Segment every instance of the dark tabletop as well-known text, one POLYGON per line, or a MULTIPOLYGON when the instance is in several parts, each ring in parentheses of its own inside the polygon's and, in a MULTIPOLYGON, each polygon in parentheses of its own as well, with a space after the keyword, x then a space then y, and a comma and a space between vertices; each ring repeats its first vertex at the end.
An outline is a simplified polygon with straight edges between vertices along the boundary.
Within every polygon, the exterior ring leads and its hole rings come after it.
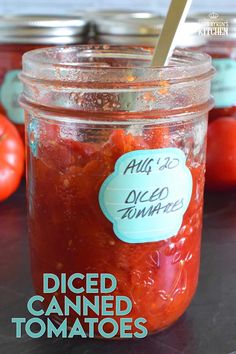
POLYGON ((25 190, 23 184, 18 192, 6 202, 0 204, 0 326, 0 354, 27 354, 31 353, 40 354, 168 354, 236 354, 236 192, 228 194, 206 194, 200 280, 197 293, 190 307, 177 323, 169 329, 159 334, 150 336, 141 340, 126 340, 113 341, 85 339, 32 339, 25 334, 21 339, 15 339, 15 328, 11 322, 12 317, 28 317, 26 306, 28 300, 33 293, 31 282, 27 236, 25 197, 25 190))

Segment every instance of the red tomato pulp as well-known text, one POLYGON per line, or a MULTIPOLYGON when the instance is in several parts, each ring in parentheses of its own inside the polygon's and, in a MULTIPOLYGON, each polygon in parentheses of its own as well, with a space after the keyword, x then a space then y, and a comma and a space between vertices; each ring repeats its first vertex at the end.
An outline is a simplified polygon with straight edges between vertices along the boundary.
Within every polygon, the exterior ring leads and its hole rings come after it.
POLYGON ((220 117, 209 124, 208 135, 207 163, 207 170, 206 175, 207 185, 210 188, 220 189, 231 188, 236 186, 236 119, 232 117, 220 117))
MULTIPOLYGON (((235 43, 229 43, 228 45, 222 41, 220 45, 219 42, 215 49, 213 44, 208 48, 208 52, 213 58, 213 66, 215 64, 218 71, 216 74, 216 85, 211 86, 216 89, 215 106, 209 113, 208 147, 207 150, 206 178, 206 186, 208 189, 221 190, 236 187, 236 169, 235 165, 236 159, 236 136, 234 120, 236 121, 236 90, 234 86, 236 71, 231 71, 235 66, 235 43), (226 97, 231 100, 226 104, 223 104, 222 97, 226 97), (215 121, 219 119, 219 123, 215 121)), ((214 95, 214 88, 212 94, 214 95)))
MULTIPOLYGON (((162 127, 146 129, 141 136, 135 136, 121 129, 114 129, 109 135, 106 131, 99 133, 104 136, 103 142, 96 143, 96 136, 90 143, 61 137, 57 124, 45 124, 45 130, 42 126, 36 157, 28 153, 31 177, 29 181, 29 213, 33 276, 36 293, 45 296, 45 308, 55 294, 59 303, 63 305, 64 294, 58 293, 44 295, 42 285, 43 274, 49 272, 59 275, 64 272, 68 276, 76 272, 85 273, 111 273, 117 278, 118 286, 113 295, 122 295, 130 297, 134 306, 128 317, 136 318, 143 317, 147 319, 146 327, 150 333, 166 328, 180 317, 188 306, 196 289, 198 279, 202 215, 202 203, 204 180, 204 166, 200 164, 191 164, 191 158, 186 161, 193 177, 193 189, 191 201, 178 234, 164 241, 139 244, 124 243, 115 236, 112 225, 102 212, 99 205, 98 196, 100 188, 105 179, 113 172, 115 163, 120 156, 132 150, 161 148, 170 146, 168 128, 162 127)), ((68 318, 71 325, 77 316, 75 313, 68 318)), ((84 316, 78 316, 85 329, 84 316)), ((72 299, 76 296, 68 291, 66 295, 72 299)), ((94 294, 88 294, 88 298, 92 301, 94 294)), ((108 324, 107 331, 111 330, 108 324)))

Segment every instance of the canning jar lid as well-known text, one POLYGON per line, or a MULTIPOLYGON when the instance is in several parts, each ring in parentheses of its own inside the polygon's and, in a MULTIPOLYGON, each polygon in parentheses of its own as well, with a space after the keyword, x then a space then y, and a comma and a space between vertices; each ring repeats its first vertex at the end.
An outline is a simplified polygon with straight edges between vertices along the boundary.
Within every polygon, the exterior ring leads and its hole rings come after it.
POLYGON ((0 16, 0 43, 10 43, 33 44, 68 44, 79 43, 87 31, 87 22, 85 19, 74 16, 62 16, 40 15, 13 15, 11 16, 0 16))
MULTIPOLYGON (((164 23, 165 17, 153 14, 149 14, 135 13, 131 14, 113 16, 99 17, 95 20, 95 32, 99 38, 100 37, 106 38, 109 36, 123 36, 124 44, 131 44, 130 39, 140 38, 145 40, 148 36, 153 38, 153 45, 160 34, 164 23)), ((197 19, 189 18, 185 23, 182 30, 178 36, 177 45, 182 47, 187 46, 196 46, 204 44, 206 40, 201 36, 199 36, 200 24, 197 19)))
POLYGON ((161 16, 155 15, 146 16, 144 12, 143 16, 140 16, 143 14, 135 13, 129 13, 131 14, 122 15, 108 16, 104 17, 102 16, 95 19, 96 31, 99 34, 122 35, 156 35, 160 34, 163 23, 163 20, 161 16))
POLYGON ((201 26, 201 29, 199 33, 203 36, 205 36, 208 40, 212 41, 225 40, 236 40, 236 13, 222 13, 212 12, 210 13, 197 13, 192 17, 199 22, 201 26))
POLYGON ((157 16, 157 13, 146 11, 135 11, 124 9, 116 9, 110 10, 112 9, 97 10, 93 10, 92 8, 92 10, 84 12, 85 17, 91 19, 93 22, 97 22, 97 19, 106 18, 119 18, 124 19, 124 17, 131 18, 142 18, 140 19, 150 18, 154 16, 157 16))

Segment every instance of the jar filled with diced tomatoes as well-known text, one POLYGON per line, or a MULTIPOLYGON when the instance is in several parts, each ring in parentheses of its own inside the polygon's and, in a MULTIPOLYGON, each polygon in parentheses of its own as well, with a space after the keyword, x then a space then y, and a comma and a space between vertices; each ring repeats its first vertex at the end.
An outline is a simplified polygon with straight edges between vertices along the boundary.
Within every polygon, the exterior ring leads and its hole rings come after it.
MULTIPOLYGON (((52 299, 64 307, 65 295, 74 303, 76 296, 71 290, 57 291, 46 295, 43 290, 43 277, 45 273, 69 277, 75 274, 112 274, 118 283, 111 296, 128 297, 132 304, 129 315, 131 335, 136 333, 135 320, 143 317, 148 334, 168 328, 182 315, 189 305, 197 287, 199 268, 205 164, 205 154, 208 111, 214 106, 210 94, 210 80, 214 72, 209 55, 176 50, 168 67, 150 68, 152 50, 135 47, 116 47, 105 45, 91 45, 61 48, 40 49, 26 53, 23 58, 23 72, 21 76, 24 87, 21 103, 26 111, 28 196, 29 224, 33 280, 36 293, 44 297, 43 307, 47 308, 52 299)), ((61 324, 65 317, 70 329, 78 319, 86 332, 90 333, 86 316, 73 312, 64 316, 52 315, 52 319, 61 324)), ((99 324, 105 317, 100 313, 94 323, 95 334, 99 336, 99 324)), ((103 293, 85 294, 92 304, 103 293)), ((105 333, 111 333, 114 329, 110 322, 104 326, 105 333)), ((113 314, 111 319, 117 323, 121 321, 119 314, 113 314)), ((119 331, 113 336, 120 337, 119 331)))
POLYGON ((201 35, 205 37, 207 41, 204 51, 211 55, 213 59, 213 64, 216 69, 216 73, 212 83, 212 95, 214 96, 215 104, 214 108, 210 111, 209 116, 208 142, 207 157, 206 185, 208 189, 223 190, 234 188, 236 187, 236 14, 222 14, 213 13, 209 14, 202 14, 198 16, 199 20, 202 24, 201 35))
POLYGON ((18 78, 19 73, 21 69, 22 55, 26 52, 33 49, 45 46, 60 45, 76 43, 86 43, 87 25, 85 20, 77 17, 72 17, 48 16, 44 16, 1 16, 0 19, 0 112, 4 113, 16 126, 23 138, 24 134, 24 116, 23 111, 19 106, 18 101, 18 97, 22 89, 22 85, 18 78))

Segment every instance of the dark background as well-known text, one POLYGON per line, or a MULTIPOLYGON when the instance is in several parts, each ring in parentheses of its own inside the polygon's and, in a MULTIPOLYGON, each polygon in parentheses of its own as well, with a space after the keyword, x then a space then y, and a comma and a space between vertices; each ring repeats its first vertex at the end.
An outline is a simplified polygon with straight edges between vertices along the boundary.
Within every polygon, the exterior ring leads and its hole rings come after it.
POLYGON ((196 296, 188 310, 176 324, 169 329, 159 334, 150 336, 141 340, 123 340, 113 341, 109 340, 51 339, 33 339, 25 335, 20 339, 15 339, 15 328, 11 321, 11 317, 29 317, 26 307, 27 302, 33 293, 31 282, 27 235, 25 199, 25 189, 23 184, 19 191, 7 201, 0 205, 0 332, 0 354, 86 354, 236 354, 236 192, 225 194, 207 194, 205 207, 200 281, 196 296))

